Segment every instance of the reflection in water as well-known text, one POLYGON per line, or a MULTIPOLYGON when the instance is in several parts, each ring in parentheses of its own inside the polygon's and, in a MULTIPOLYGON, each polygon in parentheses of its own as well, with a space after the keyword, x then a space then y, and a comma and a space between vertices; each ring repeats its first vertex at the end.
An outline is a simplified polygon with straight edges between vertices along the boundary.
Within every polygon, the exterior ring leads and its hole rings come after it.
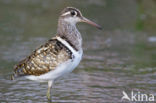
POLYGON ((7 0, 1 0, 0 3, 1 18, 0 23, 0 71, 0 102, 28 102, 32 103, 37 102, 37 103, 42 102, 43 103, 47 101, 46 97, 47 83, 42 83, 26 80, 22 78, 18 80, 10 81, 8 77, 12 71, 13 64, 15 64, 26 56, 36 47, 43 43, 54 35, 56 30, 57 20, 59 11, 63 8, 70 5, 78 7, 86 17, 91 18, 98 23, 102 25, 104 29, 103 31, 99 31, 85 24, 80 24, 78 27, 82 34, 84 41, 84 53, 83 60, 75 71, 67 76, 59 79, 55 84, 53 88, 53 102, 80 103, 105 103, 120 102, 121 100, 123 90, 129 93, 133 90, 142 92, 155 94, 156 81, 155 48, 155 43, 151 35, 149 37, 147 32, 136 32, 132 31, 135 27, 137 16, 137 9, 138 3, 134 0, 118 0, 121 2, 106 0, 83 0, 77 1, 69 0, 69 2, 56 0, 44 0, 46 1, 38 0, 33 1, 29 0, 19 0, 15 1, 7 0))

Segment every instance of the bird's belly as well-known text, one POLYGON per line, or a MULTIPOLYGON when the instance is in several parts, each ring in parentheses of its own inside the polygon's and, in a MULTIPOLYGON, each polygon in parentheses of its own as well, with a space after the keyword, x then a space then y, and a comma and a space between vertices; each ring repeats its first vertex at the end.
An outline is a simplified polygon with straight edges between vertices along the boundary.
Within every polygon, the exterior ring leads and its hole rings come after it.
POLYGON ((45 81, 54 80, 59 77, 64 75, 65 74, 72 72, 78 65, 80 63, 82 56, 83 52, 78 52, 74 53, 74 58, 73 59, 69 59, 69 60, 61 64, 57 67, 55 68, 56 69, 45 74, 38 76, 28 76, 27 78, 31 80, 41 81, 45 81))

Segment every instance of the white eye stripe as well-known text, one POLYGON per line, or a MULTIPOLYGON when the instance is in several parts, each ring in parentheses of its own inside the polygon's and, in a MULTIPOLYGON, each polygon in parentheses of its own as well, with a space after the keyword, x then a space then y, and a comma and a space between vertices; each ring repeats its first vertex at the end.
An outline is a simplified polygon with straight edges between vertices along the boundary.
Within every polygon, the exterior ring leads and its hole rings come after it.
POLYGON ((77 16, 77 12, 75 11, 74 10, 75 14, 74 17, 77 16))
MULTIPOLYGON (((65 16, 71 14, 71 12, 69 11, 65 13, 60 16, 65 16)), ((77 16, 77 12, 75 11, 73 12, 75 13, 74 17, 77 16)))
POLYGON ((67 12, 61 15, 61 16, 65 16, 71 13, 69 12, 71 11, 67 12))

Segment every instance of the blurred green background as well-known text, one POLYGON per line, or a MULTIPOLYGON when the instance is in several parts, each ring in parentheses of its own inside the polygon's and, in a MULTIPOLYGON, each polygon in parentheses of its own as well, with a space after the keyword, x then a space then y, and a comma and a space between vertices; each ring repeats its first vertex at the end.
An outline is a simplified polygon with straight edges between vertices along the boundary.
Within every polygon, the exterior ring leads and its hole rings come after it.
POLYGON ((12 73, 14 65, 27 56, 37 47, 45 42, 50 38, 55 35, 57 28, 57 21, 61 10, 68 6, 72 6, 78 8, 82 13, 86 17, 102 26, 104 30, 100 31, 89 25, 81 23, 77 25, 78 28, 82 35, 83 39, 84 56, 82 61, 75 71, 69 75, 64 77, 57 81, 53 89, 53 96, 54 102, 97 103, 120 102, 121 100, 123 90, 129 93, 133 90, 143 93, 156 93, 156 28, 156 0, 0 0, 0 102, 40 102, 46 102, 46 94, 47 83, 36 83, 25 79, 13 81, 8 80, 8 76, 12 73))

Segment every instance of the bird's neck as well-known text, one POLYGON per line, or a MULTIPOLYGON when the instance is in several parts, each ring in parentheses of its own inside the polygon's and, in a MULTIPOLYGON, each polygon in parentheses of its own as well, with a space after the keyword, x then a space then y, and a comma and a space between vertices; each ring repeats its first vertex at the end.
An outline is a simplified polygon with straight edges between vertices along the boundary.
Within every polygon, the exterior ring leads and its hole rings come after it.
POLYGON ((66 40, 74 49, 78 51, 82 49, 82 39, 81 35, 77 29, 76 26, 76 24, 74 24, 61 20, 59 20, 58 25, 57 35, 66 40))

